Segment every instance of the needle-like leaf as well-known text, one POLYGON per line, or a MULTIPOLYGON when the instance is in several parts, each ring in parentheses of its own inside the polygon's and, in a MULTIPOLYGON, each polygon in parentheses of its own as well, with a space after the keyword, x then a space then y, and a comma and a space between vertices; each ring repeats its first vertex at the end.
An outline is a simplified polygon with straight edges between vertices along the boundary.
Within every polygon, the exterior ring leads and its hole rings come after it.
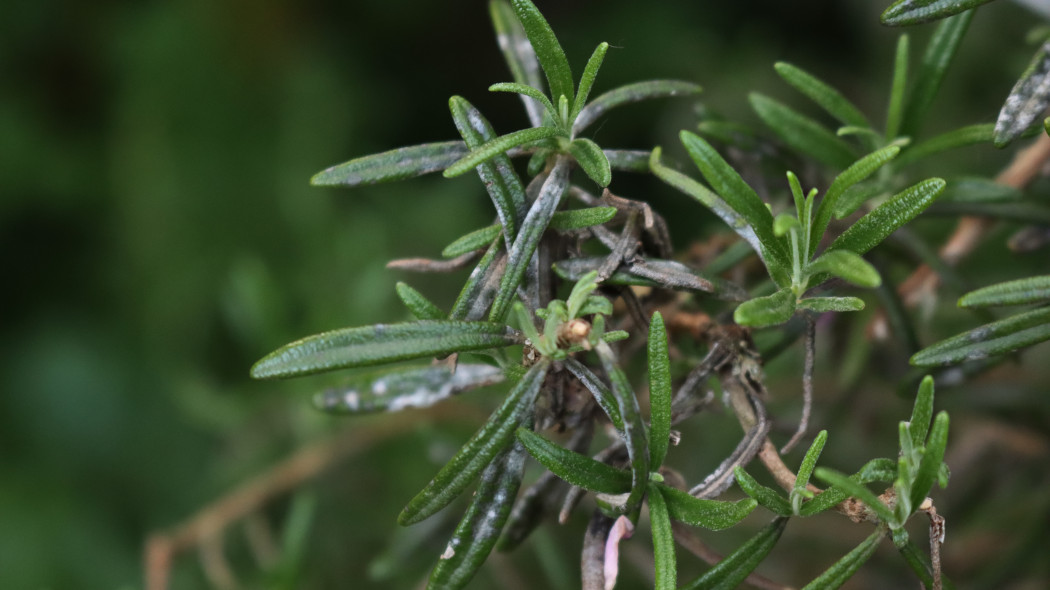
POLYGON ((797 302, 797 307, 819 313, 832 312, 842 312, 859 311, 865 309, 865 304, 863 300, 855 297, 814 297, 802 299, 797 302))
POLYGON ((737 465, 734 469, 735 479, 740 488, 760 505, 780 516, 788 517, 793 515, 792 505, 783 496, 774 489, 761 485, 749 474, 737 465))
POLYGON ((528 143, 563 135, 563 131, 554 127, 543 126, 524 129, 501 136, 489 141, 470 152, 445 169, 444 176, 449 179, 463 174, 473 169, 477 166, 515 147, 528 143))
POLYGON ((833 565, 817 578, 805 586, 802 590, 833 590, 842 586, 870 557, 875 551, 886 533, 886 528, 879 527, 872 534, 853 550, 833 565))
POLYGON ((674 590, 677 586, 677 577, 675 545, 672 527, 668 508, 665 500, 658 485, 650 483, 648 496, 649 512, 654 550, 655 570, 655 590, 674 590))
POLYGON ((573 125, 573 134, 576 136, 611 109, 627 104, 655 98, 696 95, 701 92, 701 87, 695 83, 672 80, 656 80, 627 84, 600 95, 581 109, 573 125))
POLYGON ((958 306, 966 308, 981 308, 985 307, 1019 305, 1044 302, 1050 299, 1050 275, 1042 275, 994 284, 968 293, 959 299, 958 306))
POLYGON ((974 15, 974 11, 967 11, 945 19, 939 23, 928 44, 917 74, 915 86, 909 96, 900 131, 901 135, 915 137, 940 87, 946 72, 974 15))
POLYGON ((935 417, 925 448, 922 458, 911 486, 911 506, 916 507, 920 506, 938 479, 947 443, 949 423, 949 415, 943 411, 935 417))
POLYGON ((943 179, 931 178, 916 184, 902 191, 857 221, 832 243, 827 250, 840 249, 849 250, 862 255, 881 242, 898 228, 916 217, 930 205, 943 191, 946 183, 943 179))
POLYGON ((471 232, 462 236, 451 243, 442 250, 442 256, 446 258, 455 258, 461 255, 483 248, 487 248, 499 235, 502 229, 502 224, 495 224, 471 232))
POLYGON ((603 42, 597 47, 588 61, 581 77, 577 94, 575 98, 573 106, 568 119, 568 123, 572 124, 586 104, 588 98, 598 71, 600 68, 609 47, 608 43, 603 42))
POLYGON ((697 526, 712 530, 722 530, 730 527, 738 523, 751 513, 758 504, 753 498, 747 498, 734 502, 697 498, 686 492, 661 484, 655 484, 666 501, 667 507, 671 517, 676 520, 693 526, 697 526))
POLYGON ((650 409, 650 461, 651 469, 661 467, 667 453, 670 439, 672 390, 668 339, 662 315, 656 311, 650 322, 647 346, 648 362, 650 409))
POLYGON ((976 7, 991 1, 992 0, 898 0, 884 11, 880 18, 883 24, 893 26, 900 26, 920 24, 948 17, 976 7))
POLYGON ((960 128, 941 134, 919 143, 910 146, 904 149, 900 157, 895 162, 898 167, 903 167, 935 154, 949 150, 970 145, 987 143, 993 140, 994 128, 992 124, 977 124, 960 128))
POLYGON ((851 187, 867 178, 876 171, 899 154, 900 148, 896 146, 890 146, 878 150, 865 156, 856 162, 836 177, 818 206, 810 234, 809 253, 815 253, 830 222, 831 217, 836 208, 840 197, 851 187))
POLYGON ((447 365, 429 365, 411 368, 401 367, 354 376, 350 381, 338 387, 329 389, 315 395, 313 404, 320 410, 332 413, 352 413, 395 412, 407 408, 418 408, 427 407, 458 393, 471 389, 501 382, 504 378, 503 370, 490 365, 459 363, 454 372, 447 365))
POLYGON ((517 341, 514 331, 504 324, 485 322, 467 322, 447 320, 430 320, 398 324, 384 324, 336 330, 315 335, 291 343, 267 355, 251 368, 251 377, 258 379, 297 376, 340 369, 388 363, 395 361, 434 356, 459 352, 507 346, 517 341))
POLYGON ((549 368, 549 361, 541 358, 520 380, 485 424, 435 476, 427 486, 409 502, 398 517, 400 525, 408 525, 424 520, 446 506, 460 494, 496 456, 511 444, 517 427, 532 413, 535 400, 549 368))
POLYGON ((995 127, 994 142, 997 147, 1004 147, 1030 127, 1033 122, 1045 112, 1050 102, 1050 42, 1046 42, 1039 50, 1034 57, 1032 62, 1012 89, 999 114, 995 127))
POLYGON ((549 223, 548 228, 561 231, 568 231, 590 227, 603 224, 613 219, 618 211, 615 207, 592 207, 590 208, 576 209, 556 212, 549 223))
POLYGON ((739 305, 734 312, 734 321, 741 325, 745 325, 757 328, 781 324, 790 320, 796 308, 796 295, 789 289, 783 289, 771 295, 752 299, 739 305))
POLYGON ((796 150, 832 168, 845 169, 856 159, 852 149, 846 142, 822 125, 778 101, 758 93, 753 93, 748 96, 752 106, 761 119, 787 144, 796 150))
POLYGON ((734 590, 766 557, 778 541, 789 519, 779 517, 766 526, 750 539, 720 561, 717 565, 689 584, 681 590, 734 590))
POLYGON ((574 85, 570 66, 562 48, 549 24, 532 2, 528 0, 511 0, 511 4, 534 50, 540 64, 547 78, 551 96, 556 103, 561 95, 572 102, 574 95, 573 89, 574 85))
POLYGON ((624 425, 616 400, 608 386, 599 379, 591 370, 574 358, 569 358, 564 361, 565 366, 592 394, 596 402, 603 410, 615 428, 619 431, 623 431, 624 425))
MULTIPOLYGON (((533 48, 527 37, 513 9, 506 0, 490 0, 490 16, 497 34, 497 41, 515 81, 539 89, 543 88, 540 66, 533 48)), ((543 119, 543 106, 527 96, 522 97, 531 125, 535 127, 541 126, 543 119)))
POLYGON ((648 437, 645 425, 641 418, 637 399, 626 377, 617 362, 616 355, 606 342, 599 341, 595 349, 611 382, 611 388, 624 424, 622 434, 627 451, 631 469, 631 484, 630 493, 622 508, 623 514, 631 514, 639 505, 644 495, 649 478, 650 466, 649 460, 648 437))
POLYGON ((560 446, 527 429, 519 428, 516 436, 532 456, 554 474, 573 485, 599 493, 612 495, 628 493, 631 486, 631 476, 628 472, 598 461, 560 446))
POLYGON ((991 323, 936 343, 913 355, 910 361, 912 365, 920 367, 942 366, 983 359, 993 356, 1004 354, 1050 339, 1050 308, 1044 307, 991 323))
POLYGON ((447 315, 441 309, 431 302, 420 292, 403 282, 396 283, 396 291, 399 297, 405 305, 416 318, 420 320, 439 320, 446 319, 447 315))
POLYGON ((858 127, 869 127, 870 123, 860 110, 837 90, 811 74, 789 63, 779 62, 774 65, 775 70, 787 83, 812 100, 831 115, 845 125, 850 125, 858 127))
POLYGON ((311 178, 311 186, 356 186, 401 180, 446 169, 469 152, 465 143, 461 141, 447 141, 400 148, 376 154, 360 157, 332 167, 318 173, 311 178))
POLYGON ((815 471, 816 478, 841 489, 862 502, 883 520, 891 524, 897 524, 895 515, 874 493, 862 484, 847 476, 831 469, 819 467, 815 471))
POLYGON ((598 145, 589 139, 585 138, 578 138, 569 143, 569 152, 584 171, 594 182, 603 187, 607 186, 611 181, 611 169, 609 160, 598 145))
POLYGON ((872 288, 878 287, 881 283, 881 277, 876 269, 859 255, 849 250, 841 249, 827 251, 807 266, 806 275, 813 276, 826 273, 842 279, 852 284, 863 287, 872 288))

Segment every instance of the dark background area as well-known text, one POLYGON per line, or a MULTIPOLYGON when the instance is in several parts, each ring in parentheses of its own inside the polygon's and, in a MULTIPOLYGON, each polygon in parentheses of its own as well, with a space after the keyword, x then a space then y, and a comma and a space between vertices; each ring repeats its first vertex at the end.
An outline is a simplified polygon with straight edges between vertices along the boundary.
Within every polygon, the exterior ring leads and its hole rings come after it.
MULTIPOLYGON (((451 94, 467 96, 504 133, 526 125, 516 98, 485 91, 489 84, 509 79, 488 21, 487 2, 226 0, 45 2, 10 5, 0 21, 0 266, 4 274, 0 320, 0 588, 141 588, 143 543, 150 532, 170 528, 310 441, 387 418, 340 419, 318 414, 308 400, 325 379, 258 383, 246 376, 253 360, 292 339, 326 329, 405 318, 392 286, 404 279, 447 306, 461 277, 410 276, 383 268, 390 257, 433 256, 457 236, 491 222, 491 208, 476 178, 427 178, 348 191, 310 188, 311 174, 352 157, 402 145, 457 138, 446 105, 451 94)), ((612 45, 594 92, 641 79, 680 78, 704 85, 703 103, 729 117, 755 123, 745 97, 755 89, 809 109, 772 71, 774 61, 789 60, 833 83, 878 122, 883 116, 896 34, 877 23, 884 2, 650 2, 581 0, 537 3, 560 37, 577 72, 600 40, 612 45)), ((226 534, 225 548, 235 573, 245 587, 330 588, 414 588, 441 550, 458 511, 447 510, 443 521, 399 531, 396 513, 475 427, 417 411, 419 426, 372 444, 325 475, 268 504, 262 519, 276 532, 302 533, 302 561, 266 568, 256 564, 240 523, 226 534), (289 526, 289 514, 311 514, 304 525, 289 526)), ((948 504, 971 516, 949 522, 949 553, 956 533, 973 544, 947 562, 989 585, 1037 580, 1047 567, 1009 575, 1033 556, 1027 516, 1047 516, 1046 494, 1030 495, 1047 480, 1034 466, 1046 460, 1045 437, 1035 453, 997 462, 990 476, 971 474, 948 504), (971 553, 988 569, 966 571, 971 553)), ((1037 20, 1014 4, 994 3, 978 15, 934 110, 931 131, 993 120, 1001 103, 1033 52, 1023 35, 1037 20)), ((889 371, 878 368, 847 398, 826 379, 828 431, 858 436, 827 459, 844 471, 874 454, 893 453, 897 421, 906 418, 910 402, 895 395, 901 359, 889 371)), ((487 566, 473 587, 574 587, 583 513, 565 531, 549 524, 524 548, 487 566)), ((1044 369, 1016 376, 992 393, 977 384, 941 397, 959 428, 1019 416, 1046 434, 1044 369)), ((868 532, 830 516, 790 530, 764 573, 796 585, 822 570, 868 532)), ((625 108, 592 136, 604 146, 642 148, 663 143, 673 155, 677 131, 695 124, 692 102, 662 102, 625 108)), ((679 244, 696 241, 710 216, 651 178, 625 176, 621 193, 651 199, 670 220, 679 244)), ((948 170, 992 175, 1011 155, 983 145, 939 162, 948 170)), ((1002 231, 965 271, 978 285, 1016 276, 1003 262, 1002 231)), ((902 574, 891 551, 878 554, 855 587, 893 587, 902 574)), ((798 356, 770 367, 772 395, 794 404, 798 356)), ((173 589, 210 585, 192 551, 175 561, 173 589)), ((723 552, 753 532, 764 516, 743 529, 710 537, 723 552)), ((916 57, 931 27, 909 29, 916 57)), ((689 556, 681 556, 683 576, 701 570, 689 556)), ((493 397, 465 395, 464 411, 493 397)), ((625 589, 642 580, 627 566, 625 589)), ((1038 269, 1039 259, 1017 262, 1038 269)))

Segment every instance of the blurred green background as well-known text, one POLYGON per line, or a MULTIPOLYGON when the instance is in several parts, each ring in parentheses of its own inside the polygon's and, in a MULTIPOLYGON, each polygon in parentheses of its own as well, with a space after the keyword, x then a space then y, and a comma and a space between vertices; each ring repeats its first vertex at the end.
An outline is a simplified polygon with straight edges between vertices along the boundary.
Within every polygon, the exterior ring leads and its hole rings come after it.
MULTIPOLYGON (((488 23, 487 2, 204 0, 66 2, 43 0, 9 5, 0 21, 0 254, 4 276, 0 358, 0 588, 140 588, 143 583, 142 548, 148 533, 172 527, 311 441, 386 418, 337 419, 315 413, 308 400, 325 379, 269 383, 249 382, 248 367, 261 355, 294 338, 328 329, 403 318, 393 282, 406 279, 443 305, 451 303, 459 277, 409 276, 383 268, 390 257, 431 256, 460 234, 490 222, 492 212, 478 180, 429 178, 350 191, 309 188, 311 174, 352 157, 401 145, 456 138, 447 110, 447 97, 460 93, 479 107, 502 133, 526 122, 515 98, 487 93, 488 84, 509 79, 488 23)), ((582 0, 539 3, 577 68, 603 39, 613 45, 594 91, 641 79, 682 78, 703 84, 705 104, 731 117, 755 121, 746 104, 747 91, 761 90, 805 108, 771 70, 774 60, 791 60, 839 86, 877 121, 882 117, 896 32, 877 25, 881 2, 648 2, 582 0)), ((394 523, 399 510, 474 427, 417 411, 419 427, 376 441, 323 476, 267 504, 256 530, 236 524, 225 534, 224 549, 242 588, 408 588, 417 586, 441 548, 458 512, 406 532, 394 523), (267 530, 294 549, 286 559, 259 566, 250 539, 266 538, 267 530)), ((937 104, 931 130, 991 120, 1033 51, 1022 38, 1035 19, 1014 4, 996 3, 979 13, 937 104)), ((574 587, 583 514, 564 531, 550 526, 511 558, 499 558, 479 576, 475 588, 574 587)), ((910 402, 892 395, 898 383, 879 372, 850 397, 829 392, 828 401, 860 406, 817 413, 858 431, 858 440, 885 440, 875 453, 891 452, 898 420, 906 417, 910 402), (861 428, 850 422, 861 411, 868 413, 861 428)), ((606 147, 674 146, 676 130, 693 125, 693 104, 663 102, 623 109, 594 135, 606 147)), ((831 517, 784 546, 766 573, 777 579, 803 581, 846 551, 866 533, 831 517), (821 558, 791 558, 810 541, 821 558)), ((1028 376, 990 400, 978 387, 943 402, 960 416, 1026 414, 1030 432, 1046 434, 1047 403, 1031 393, 1040 381, 1028 376)), ((706 214, 649 178, 614 179, 620 194, 651 198, 671 221, 678 243, 696 241, 706 214)), ((997 470, 994 488, 962 486, 959 509, 987 500, 1024 521, 1013 501, 1042 480, 1030 463, 1046 459, 1044 449, 1020 465, 1022 480, 997 470)), ((989 554, 986 587, 1045 574, 1045 568, 1010 578, 1018 563, 1008 528, 978 538, 967 551, 989 554)), ((1010 156, 982 146, 942 162, 948 169, 993 174, 1010 156)), ((174 561, 172 588, 204 588, 213 584, 191 550, 174 561)), ((975 275, 980 284, 1017 275, 991 261, 1003 252, 1000 234, 975 275)), ((769 369, 793 409, 796 357, 769 369)), ((880 554, 861 580, 900 581, 892 554, 880 554)), ((838 468, 849 469, 850 452, 867 459, 859 443, 840 451, 838 468)), ((712 540, 723 551, 758 525, 712 540)), ((686 555, 682 575, 701 570, 686 555)), ((919 48, 929 27, 911 30, 919 48)), ((949 507, 949 550, 956 527, 949 507)), ((1029 509, 1046 517, 1047 501, 1029 509)), ((631 572, 623 587, 643 582, 631 572)))

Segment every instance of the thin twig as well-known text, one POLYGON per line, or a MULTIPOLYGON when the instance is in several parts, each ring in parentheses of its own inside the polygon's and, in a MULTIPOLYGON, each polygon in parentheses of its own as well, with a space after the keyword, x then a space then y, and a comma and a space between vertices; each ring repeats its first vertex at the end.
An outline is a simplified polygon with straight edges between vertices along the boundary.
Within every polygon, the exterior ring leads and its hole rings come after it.
POLYGON ((485 251, 482 249, 468 252, 457 257, 445 260, 438 260, 422 258, 410 258, 390 260, 385 267, 391 269, 404 270, 418 272, 448 272, 464 268, 481 255, 485 251))
POLYGON ((813 375, 815 360, 815 319, 807 314, 806 319, 805 350, 805 359, 803 377, 803 399, 804 403, 799 425, 795 433, 787 443, 781 448, 780 453, 785 454, 791 451, 807 432, 813 401, 813 375))

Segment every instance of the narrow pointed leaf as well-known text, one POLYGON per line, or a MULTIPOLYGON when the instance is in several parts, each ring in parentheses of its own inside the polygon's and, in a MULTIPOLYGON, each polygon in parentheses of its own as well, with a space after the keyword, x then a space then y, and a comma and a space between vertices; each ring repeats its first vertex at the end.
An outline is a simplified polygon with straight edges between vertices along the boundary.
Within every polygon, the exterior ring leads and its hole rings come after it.
POLYGON ((916 136, 936 95, 939 90, 947 69, 955 55, 973 16, 975 11, 968 11, 948 18, 939 23, 928 44, 915 79, 916 83, 909 96, 901 128, 901 135, 912 137, 916 136))
POLYGON ((631 485, 631 474, 560 446, 527 429, 519 428, 516 436, 532 456, 554 474, 571 484, 594 492, 613 495, 627 493, 631 485))
POLYGON ((466 513, 460 522, 446 548, 430 576, 427 589, 451 590, 465 587, 484 563, 499 538, 508 518, 522 480, 525 452, 521 444, 513 444, 492 461, 481 475, 481 482, 474 494, 466 513))
POLYGON ((593 395, 597 404, 602 408, 615 428, 619 431, 623 431, 624 425, 616 400, 608 386, 599 379, 591 370, 574 358, 569 358, 564 361, 565 366, 593 395))
POLYGON ((867 202, 875 197, 884 193, 885 189, 881 183, 875 182, 869 183, 861 183, 853 186, 848 189, 837 199, 834 209, 834 217, 839 220, 843 219, 851 215, 867 202))
POLYGON ((613 219, 618 211, 615 207, 592 207, 556 212, 552 217, 548 227, 555 230, 568 231, 590 227, 603 224, 613 219))
POLYGON ((948 437, 949 417, 947 413, 942 411, 935 417, 922 458, 911 487, 911 505, 918 508, 927 496, 938 478, 945 452, 948 437))
POLYGON ((695 83, 672 80, 656 80, 635 83, 622 86, 598 96, 591 102, 581 109, 573 125, 573 134, 577 135, 610 110, 623 105, 655 98, 696 95, 701 92, 701 87, 695 83))
MULTIPOLYGON (((890 459, 873 459, 863 466, 861 470, 848 478, 859 484, 870 483, 874 481, 885 482, 893 482, 897 476, 897 463, 890 459)), ((814 498, 804 502, 799 513, 802 516, 811 516, 829 509, 847 499, 852 494, 840 487, 833 486, 818 494, 814 498)))
POLYGON ((843 490, 853 497, 862 502, 882 519, 888 523, 894 523, 896 519, 892 511, 869 489, 862 484, 845 475, 827 468, 817 468, 814 473, 818 479, 843 490))
MULTIPOLYGON (((767 251, 764 240, 760 239, 756 231, 748 222, 746 218, 735 210, 719 196, 692 178, 660 163, 661 148, 654 148, 649 166, 656 176, 673 187, 698 201, 720 218, 734 231, 750 244, 753 250, 758 253, 774 278, 781 285, 789 283, 789 266, 786 262, 786 257, 779 250, 767 251)), ((772 234, 772 228, 770 223, 769 234, 772 234)))
POLYGON ((661 489, 655 484, 650 484, 648 497, 649 507, 649 512, 654 550, 655 570, 655 590, 674 590, 677 586, 677 578, 675 544, 669 512, 661 489))
POLYGON ((840 197, 851 187, 864 180, 888 162, 894 159, 900 153, 900 148, 896 146, 890 146, 876 151, 865 156, 851 165, 835 178, 817 208, 815 219, 812 226, 808 251, 812 253, 816 251, 826 231, 833 213, 837 206, 840 197))
POLYGON ((747 498, 734 502, 697 498, 684 491, 662 484, 656 484, 665 500, 671 517, 676 520, 694 526, 702 527, 711 530, 723 530, 736 524, 749 515, 758 504, 753 498, 747 498))
POLYGON ((760 484, 738 465, 734 470, 736 482, 743 491, 760 505, 780 516, 788 517, 793 515, 792 507, 788 500, 775 490, 760 484))
POLYGON ((441 255, 446 258, 454 258, 467 253, 483 248, 487 248, 499 235, 502 229, 502 225, 498 224, 494 224, 474 231, 464 235, 454 241, 444 248, 441 255))
POLYGON ((672 390, 668 339, 662 315, 656 311, 650 322, 647 347, 650 407, 650 460, 651 470, 662 465, 669 447, 671 420, 671 408, 672 390))
MULTIPOLYGON (((509 157, 504 154, 494 155, 489 161, 478 165, 476 169, 492 200, 504 230, 504 238, 508 246, 514 239, 520 219, 524 215, 527 201, 523 185, 509 157)), ((485 143, 496 139, 496 133, 481 113, 462 97, 454 96, 449 101, 450 110, 458 130, 471 150, 479 149, 485 143)))
POLYGON ((504 317, 511 303, 516 296, 517 289, 523 278, 525 270, 562 198, 568 182, 568 159, 560 158, 542 185, 539 194, 526 215, 519 232, 508 254, 507 265, 491 308, 490 319, 498 321, 504 317))
POLYGON ((903 33, 898 39, 895 54, 893 74, 888 107, 885 137, 889 140, 897 139, 901 134, 901 127, 906 106, 906 88, 908 77, 909 49, 909 36, 903 33))
POLYGON ((912 440, 912 444, 916 447, 924 445, 933 415, 934 399, 934 381, 932 377, 927 375, 920 384, 909 423, 909 430, 912 440))
MULTIPOLYGON (((506 0, 490 0, 490 16, 497 34, 497 41, 515 81, 541 90, 543 86, 540 66, 534 51, 514 11, 506 0)), ((543 119, 543 110, 542 105, 523 95, 522 97, 531 125, 535 127, 541 126, 543 119)))
POLYGON ((687 131, 681 131, 680 138, 687 151, 707 181, 715 191, 752 229, 762 247, 763 259, 771 260, 770 268, 771 274, 777 274, 781 268, 788 268, 788 256, 781 241, 777 239, 773 230, 773 217, 766 205, 758 195, 707 141, 695 134, 687 131))
POLYGON ((578 138, 569 143, 569 152, 588 176, 601 187, 606 187, 611 181, 611 170, 609 161, 599 146, 588 138, 578 138))
MULTIPOLYGON (((655 259, 640 258, 630 265, 623 265, 602 283, 609 285, 621 285, 644 286, 680 290, 689 290, 709 293, 721 299, 739 301, 746 298, 746 292, 733 283, 707 273, 702 273, 676 261, 655 259)), ((564 260, 554 264, 554 270, 562 278, 573 281, 578 280, 586 273, 599 268, 606 257, 584 257, 564 260)))
POLYGON ((1036 119, 1042 116, 1050 102, 1050 42, 1046 42, 1037 53, 1032 62, 1012 89, 999 114, 995 127, 994 142, 997 147, 1004 147, 1027 130, 1036 119))
POLYGON ((957 177, 949 180, 945 191, 940 200, 944 202, 992 203, 1015 202, 1023 198, 1023 192, 1016 188, 999 183, 991 179, 978 177, 957 177))
POLYGON ((489 141, 468 153, 447 168, 443 174, 447 179, 464 174, 479 165, 515 147, 528 143, 558 136, 563 134, 561 130, 553 127, 542 126, 524 129, 501 136, 489 141))
POLYGON ((863 300, 856 297, 815 297, 798 300, 797 307, 801 309, 806 309, 817 313, 836 312, 846 312, 859 311, 865 309, 865 304, 863 300))
POLYGON ((886 533, 886 529, 879 527, 872 534, 853 550, 833 565, 817 578, 805 586, 802 590, 833 590, 842 586, 870 557, 875 551, 886 533))
POLYGON ((652 152, 641 150, 604 149, 603 152, 608 160, 612 169, 622 171, 640 173, 650 173, 649 162, 652 152))
POLYGON ((850 125, 858 127, 869 127, 870 123, 858 108, 837 90, 804 70, 786 62, 779 62, 774 65, 775 70, 787 83, 812 100, 831 115, 845 125, 850 125))
POLYGON ((399 297, 405 305, 416 318, 420 320, 442 320, 447 318, 447 315, 420 292, 403 282, 396 283, 396 291, 399 297))
POLYGON ((863 287, 872 288, 878 287, 881 283, 881 277, 876 269, 859 255, 852 251, 843 249, 836 249, 827 251, 807 266, 806 272, 809 277, 825 273, 842 279, 852 284, 863 287))
POLYGON ((689 584, 683 587, 683 590, 734 590, 748 577, 767 556, 779 539, 789 519, 780 517, 768 524, 754 536, 720 561, 717 565, 689 584))
POLYGON ((499 83, 493 84, 487 89, 491 92, 509 92, 524 95, 537 101, 544 106, 544 107, 552 117, 556 117, 558 113, 556 109, 548 97, 539 90, 529 85, 514 82, 516 83, 499 83))
POLYGON ((449 315, 450 319, 478 320, 484 317, 498 289, 499 283, 506 266, 506 256, 503 247, 503 241, 497 237, 469 276, 454 304, 449 315))
POLYGON ((849 166, 856 159, 852 149, 847 143, 825 127, 808 117, 773 99, 758 93, 753 93, 748 96, 752 106, 761 119, 788 145, 799 152, 813 158, 829 167, 843 169, 849 166))
POLYGON ((395 412, 407 408, 420 408, 427 407, 463 391, 504 381, 504 374, 501 369, 489 365, 460 363, 454 372, 444 365, 430 365, 412 368, 399 367, 394 369, 354 376, 348 383, 318 393, 313 399, 315 407, 323 411, 333 413, 354 413, 395 412))
POLYGON ((791 319, 796 308, 796 295, 789 289, 783 289, 771 295, 752 299, 739 305, 734 312, 734 321, 739 324, 757 328, 782 324, 791 319))
MULTIPOLYGON (((929 557, 912 541, 908 541, 904 546, 898 546, 899 552, 926 588, 934 588, 934 581, 932 571, 932 564, 929 557)), ((945 590, 954 590, 955 585, 943 575, 941 581, 945 590)))
POLYGON ((969 145, 987 143, 993 140, 994 128, 992 124, 977 124, 956 129, 934 137, 906 148, 896 162, 897 167, 903 167, 935 154, 949 150, 969 145))
POLYGON ((942 19, 976 7, 991 1, 992 0, 898 0, 884 11, 880 18, 883 24, 893 26, 902 26, 920 24, 942 19))
POLYGON ((568 121, 570 124, 574 122, 585 105, 590 93, 598 71, 600 68, 609 47, 609 43, 601 42, 593 53, 585 67, 568 121))
POLYGON ((1050 339, 1050 308, 1040 308, 988 324, 939 342, 926 348, 912 356, 910 361, 912 365, 922 367, 942 366, 983 359, 993 356, 1004 354, 1050 339))
POLYGON ((535 52, 537 58, 547 78, 552 98, 557 99, 564 95, 569 101, 573 100, 573 78, 568 61, 562 48, 549 24, 532 2, 528 0, 511 0, 511 4, 535 52))
POLYGON ((849 250, 862 255, 881 242, 898 228, 916 217, 930 205, 943 191, 946 183, 943 179, 931 178, 909 187, 867 214, 851 226, 832 243, 827 250, 840 249, 849 250))
POLYGON ((985 307, 1019 305, 1044 302, 1050 299, 1050 275, 1044 275, 1010 281, 988 286, 965 294, 959 301, 958 306, 966 308, 980 308, 985 307))
POLYGON ((314 175, 310 180, 312 186, 356 186, 401 180, 439 171, 445 169, 467 154, 468 148, 463 141, 447 141, 400 148, 376 154, 360 157, 329 168, 314 175))
POLYGON ((459 352, 507 346, 516 342, 515 332, 503 324, 486 322, 466 322, 447 320, 429 320, 398 324, 384 324, 336 330, 315 335, 291 343, 267 355, 251 368, 251 377, 258 379, 296 376, 347 368, 358 367, 459 352))
POLYGON ((400 525, 408 525, 424 520, 449 504, 461 493, 495 457, 512 443, 515 430, 532 412, 537 395, 549 368, 549 361, 542 359, 528 370, 485 424, 435 476, 428 485, 411 500, 398 517, 400 525))
POLYGON ((794 490, 802 490, 806 488, 809 483, 810 479, 827 439, 827 431, 823 430, 818 433, 803 459, 797 474, 794 486, 794 490))
POLYGON ((624 424, 622 435, 627 450, 631 471, 631 484, 630 493, 621 509, 624 514, 630 514, 640 505, 649 479, 650 465, 649 460, 648 437, 645 425, 641 418, 637 399, 631 386, 619 365, 611 348, 603 341, 599 341, 595 349, 601 361, 603 368, 610 380, 611 388, 624 424))

